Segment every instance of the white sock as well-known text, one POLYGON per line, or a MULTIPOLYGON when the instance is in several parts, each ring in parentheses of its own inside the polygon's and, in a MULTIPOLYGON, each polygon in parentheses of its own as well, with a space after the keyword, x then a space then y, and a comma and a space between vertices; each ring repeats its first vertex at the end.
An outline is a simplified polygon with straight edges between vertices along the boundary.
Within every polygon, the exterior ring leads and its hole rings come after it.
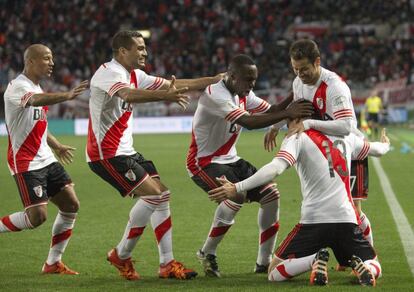
POLYGON ((367 216, 362 212, 361 211, 360 217, 361 225, 360 223, 361 230, 362 230, 365 237, 373 247, 373 236, 370 222, 367 216))
POLYGON ((208 236, 201 250, 206 254, 211 254, 215 255, 217 247, 232 224, 234 224, 234 219, 237 213, 243 205, 238 204, 229 200, 225 200, 219 204, 216 210, 211 228, 208 236))
POLYGON ((120 259, 126 259, 131 257, 132 252, 135 247, 145 228, 149 221, 151 216, 156 208, 158 203, 159 196, 145 196, 144 200, 142 196, 132 208, 129 215, 129 219, 124 232, 123 236, 121 240, 117 246, 118 255, 120 259))
POLYGON ((51 265, 61 260, 63 254, 67 245, 72 234, 72 230, 75 222, 77 213, 63 212, 59 210, 53 225, 52 230, 52 236, 51 245, 47 259, 47 264, 51 265))
POLYGON ((308 256, 300 258, 289 259, 285 260, 277 265, 268 275, 268 281, 284 281, 301 274, 307 271, 311 270, 313 261, 315 260, 316 252, 315 254, 308 256))
POLYGON ((376 279, 382 276, 382 269, 380 264, 378 261, 374 259, 375 260, 368 260, 364 261, 364 263, 370 270, 376 279))
POLYGON ((264 197, 260 202, 261 205, 258 212, 259 239, 259 243, 258 254, 256 262, 260 265, 268 265, 272 258, 272 253, 274 249, 277 237, 277 233, 279 229, 279 221, 278 223, 279 215, 279 193, 277 189, 273 189, 273 191, 264 197))
POLYGON ((170 191, 164 191, 161 196, 161 199, 157 207, 151 217, 151 224, 156 236, 157 241, 158 245, 159 255, 160 264, 166 264, 174 259, 172 248, 172 228, 170 208, 169 202, 170 196, 170 191))
POLYGON ((33 229, 33 227, 29 220, 28 215, 24 212, 18 212, 11 214, 0 219, 0 233, 9 232, 16 232, 27 229, 33 229))

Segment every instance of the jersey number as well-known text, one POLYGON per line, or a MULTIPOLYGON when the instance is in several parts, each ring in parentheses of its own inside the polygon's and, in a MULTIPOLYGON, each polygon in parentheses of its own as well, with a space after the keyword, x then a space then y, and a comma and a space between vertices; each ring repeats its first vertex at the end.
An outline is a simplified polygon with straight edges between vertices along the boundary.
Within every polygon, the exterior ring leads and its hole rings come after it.
MULTIPOLYGON (((327 141, 323 141, 322 143, 322 147, 326 148, 325 149, 328 162, 329 171, 330 175, 331 178, 335 177, 334 170, 333 161, 331 153, 331 150, 329 146, 329 142, 327 141)), ((341 140, 335 140, 333 144, 333 148, 337 150, 343 159, 346 161, 346 150, 345 143, 341 140), (340 145, 343 150, 343 152, 336 146, 340 145)), ((341 165, 339 165, 336 170, 341 176, 348 176, 349 174, 346 165, 344 170, 341 165)))
POLYGON ((352 192, 356 181, 356 176, 350 176, 350 185, 351 183, 350 188, 350 189, 352 192))

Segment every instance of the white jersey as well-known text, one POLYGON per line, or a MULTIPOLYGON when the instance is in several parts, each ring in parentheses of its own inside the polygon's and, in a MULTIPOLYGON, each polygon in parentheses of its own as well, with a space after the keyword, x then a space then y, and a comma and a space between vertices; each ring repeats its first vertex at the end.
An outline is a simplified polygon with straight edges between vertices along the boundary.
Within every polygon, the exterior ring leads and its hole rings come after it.
POLYGON ((9 140, 8 153, 8 163, 9 169, 12 175, 29 171, 40 169, 52 163, 57 161, 47 143, 47 129, 48 125, 46 115, 48 110, 48 106, 28 106, 28 100, 35 94, 44 93, 40 86, 35 84, 22 73, 8 84, 7 88, 4 94, 5 108, 5 117, 9 140))
POLYGON ((115 94, 122 88, 127 88, 131 87, 143 89, 156 90, 164 84, 165 79, 157 77, 150 76, 141 70, 135 70, 130 73, 120 64, 116 60, 112 59, 111 61, 100 66, 93 76, 90 84, 91 95, 89 106, 90 113, 89 122, 86 154, 88 162, 106 159, 121 155, 132 155, 136 153, 133 147, 132 129, 133 121, 133 104, 129 104, 115 94))
POLYGON ((351 118, 356 121, 356 117, 354 111, 351 94, 349 87, 337 74, 322 67, 321 68, 321 74, 319 79, 315 85, 308 85, 303 83, 299 77, 296 77, 293 82, 293 88, 294 100, 303 99, 313 102, 314 107, 319 113, 324 120, 335 120, 347 118, 351 118))
POLYGON ((306 224, 323 223, 331 223, 346 222, 358 224, 358 216, 354 207, 351 196, 349 171, 351 159, 363 159, 367 157, 370 149, 370 144, 362 139, 352 134, 344 138, 336 136, 327 136, 316 130, 310 129, 301 134, 298 139, 295 135, 284 140, 276 157, 285 160, 290 166, 294 165, 299 176, 301 184, 301 190, 303 198, 301 210, 301 218, 300 223, 306 224))
POLYGON ((235 162, 241 158, 237 154, 236 147, 235 147, 241 131, 241 127, 235 123, 241 116, 253 113, 264 113, 270 108, 269 104, 255 95, 252 90, 247 96, 240 97, 237 95, 232 95, 226 87, 223 80, 207 87, 199 99, 198 106, 193 119, 192 134, 192 140, 187 157, 187 169, 190 176, 197 174, 202 168, 212 163, 226 164, 235 162))

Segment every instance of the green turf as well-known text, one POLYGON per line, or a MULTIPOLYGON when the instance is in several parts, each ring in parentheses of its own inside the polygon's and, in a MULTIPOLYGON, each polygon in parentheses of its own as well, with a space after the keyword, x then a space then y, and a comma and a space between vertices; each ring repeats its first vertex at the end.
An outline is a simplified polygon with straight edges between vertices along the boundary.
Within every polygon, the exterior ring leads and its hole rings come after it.
MULTIPOLYGON (((118 291, 126 289, 184 291, 234 291, 313 290, 324 288, 309 287, 307 274, 285 283, 269 283, 266 276, 252 273, 257 253, 257 204, 245 205, 236 218, 236 222, 223 241, 218 251, 218 258, 223 279, 205 278, 203 274, 194 281, 161 280, 157 278, 158 255, 154 235, 149 225, 132 256, 136 259, 136 268, 144 279, 136 282, 129 282, 121 279, 105 259, 107 251, 117 244, 123 232, 133 200, 121 199, 117 192, 90 171, 84 160, 85 137, 59 137, 60 141, 77 147, 76 161, 66 168, 76 184, 76 190, 81 202, 81 208, 71 241, 63 259, 71 267, 81 272, 80 276, 40 276, 40 268, 47 255, 50 239, 50 231, 57 208, 49 205, 49 220, 36 230, 0 235, 0 291, 54 291, 73 290, 118 291)), ((171 202, 174 231, 174 251, 176 258, 202 272, 194 254, 202 244, 208 232, 215 206, 189 178, 184 167, 189 135, 135 135, 135 147, 147 157, 154 160, 165 184, 169 186, 172 192, 171 202)), ((363 206, 373 225, 375 244, 383 267, 384 277, 378 281, 378 289, 392 291, 407 291, 413 289, 414 281, 408 267, 395 225, 374 171, 371 166, 370 198, 363 206)), ((411 179, 413 171, 414 154, 400 154, 397 148, 381 160, 410 223, 414 224, 412 189, 414 185, 411 179)), ((281 193, 281 227, 277 242, 284 238, 298 220, 301 200, 296 172, 291 168, 277 180, 281 193)), ((21 204, 14 181, 9 174, 5 163, 7 142, 5 138, 0 138, 1 161, 0 170, 1 193, 0 216, 20 210, 21 204)), ((238 149, 242 156, 257 166, 261 166, 272 158, 273 154, 262 151, 262 132, 251 132, 242 134, 238 149)), ((349 274, 330 271, 329 286, 337 291, 344 291, 361 289, 349 274)), ((404 131, 390 130, 395 136, 406 135, 410 138, 414 134, 404 131)), ((331 268, 336 263, 332 259, 331 268)))

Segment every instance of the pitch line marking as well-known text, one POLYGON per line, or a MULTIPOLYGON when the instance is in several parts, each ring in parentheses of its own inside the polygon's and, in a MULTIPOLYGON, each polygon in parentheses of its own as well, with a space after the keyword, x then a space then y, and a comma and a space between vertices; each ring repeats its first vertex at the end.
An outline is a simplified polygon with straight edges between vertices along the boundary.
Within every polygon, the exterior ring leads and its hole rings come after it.
POLYGON ((414 276, 414 233, 406 216, 398 201, 396 196, 391 186, 389 179, 384 171, 378 158, 372 157, 373 164, 376 171, 380 179, 380 183, 384 193, 385 198, 391 210, 392 215, 396 225, 404 250, 412 275, 414 276))

